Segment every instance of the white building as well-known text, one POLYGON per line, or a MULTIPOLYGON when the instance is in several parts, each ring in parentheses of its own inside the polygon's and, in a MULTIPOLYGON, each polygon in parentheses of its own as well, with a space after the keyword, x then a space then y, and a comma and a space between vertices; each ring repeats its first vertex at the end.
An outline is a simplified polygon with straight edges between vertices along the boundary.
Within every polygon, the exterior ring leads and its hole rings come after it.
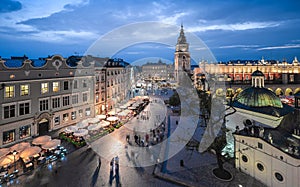
POLYGON ((293 108, 281 103, 280 99, 276 97, 274 93, 269 90, 264 88, 264 76, 262 72, 258 70, 252 73, 252 87, 246 89, 236 96, 232 106, 238 111, 228 118, 228 124, 231 129, 237 125, 234 135, 235 166, 243 172, 259 180, 268 186, 300 186, 300 156, 299 151, 300 147, 299 134, 299 121, 298 119, 299 111, 293 109, 293 108))

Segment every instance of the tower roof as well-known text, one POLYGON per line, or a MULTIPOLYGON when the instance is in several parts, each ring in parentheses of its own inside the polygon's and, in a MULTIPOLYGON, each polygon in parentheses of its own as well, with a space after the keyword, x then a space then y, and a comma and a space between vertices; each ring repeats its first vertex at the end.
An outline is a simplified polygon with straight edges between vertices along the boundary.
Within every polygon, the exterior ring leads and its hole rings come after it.
POLYGON ((184 33, 183 26, 181 23, 180 37, 179 35, 177 44, 186 44, 187 43, 186 40, 185 34, 184 33))

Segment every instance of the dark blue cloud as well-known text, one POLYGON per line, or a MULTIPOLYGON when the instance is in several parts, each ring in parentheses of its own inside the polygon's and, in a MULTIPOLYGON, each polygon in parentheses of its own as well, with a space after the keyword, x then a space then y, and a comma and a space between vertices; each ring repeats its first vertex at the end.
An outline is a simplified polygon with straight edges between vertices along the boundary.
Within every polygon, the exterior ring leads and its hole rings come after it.
POLYGON ((0 13, 3 13, 16 11, 22 9, 22 5, 21 3, 17 1, 5 0, 1 0, 0 3, 0 13))

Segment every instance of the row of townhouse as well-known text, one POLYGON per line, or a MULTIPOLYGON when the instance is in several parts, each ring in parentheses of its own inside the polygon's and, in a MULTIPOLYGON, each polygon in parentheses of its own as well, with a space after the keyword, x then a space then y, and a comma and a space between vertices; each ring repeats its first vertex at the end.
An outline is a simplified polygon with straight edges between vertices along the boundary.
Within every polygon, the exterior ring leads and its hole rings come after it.
MULTIPOLYGON (((107 85, 102 88, 99 83, 99 72, 112 72, 110 66, 115 66, 119 63, 110 63, 111 59, 89 57, 78 57, 72 56, 67 59, 55 54, 54 56, 42 59, 29 59, 26 57, 13 57, 9 59, 0 59, 0 137, 0 146, 3 147, 37 136, 46 134, 50 131, 75 124, 84 119, 95 116, 97 114, 103 113, 103 110, 98 110, 96 105, 102 102, 107 104, 112 96, 122 96, 119 100, 125 99, 126 93, 124 85, 121 85, 128 79, 117 75, 101 77, 102 84, 107 85), (119 83, 108 87, 108 82, 119 83), (107 96, 107 92, 114 94, 107 96), (113 92, 109 90, 113 86, 113 92), (102 93, 98 95, 100 88, 102 93)), ((119 65, 119 71, 125 75, 125 66, 119 65)), ((107 112, 110 106, 106 106, 105 111, 107 112)))

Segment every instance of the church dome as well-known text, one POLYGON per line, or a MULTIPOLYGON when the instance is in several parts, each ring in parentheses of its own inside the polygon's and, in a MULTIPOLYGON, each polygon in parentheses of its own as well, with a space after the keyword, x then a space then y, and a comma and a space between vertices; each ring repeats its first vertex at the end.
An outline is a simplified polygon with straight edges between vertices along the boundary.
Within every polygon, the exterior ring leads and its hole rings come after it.
POLYGON ((251 75, 252 76, 264 76, 264 74, 259 70, 254 71, 251 75))
MULTIPOLYGON (((234 102, 237 104, 241 104, 248 107, 270 107, 283 108, 283 105, 279 97, 278 97, 271 91, 265 88, 253 87, 249 87, 237 95, 234 102)), ((255 70, 254 74, 256 72, 255 70)), ((258 74, 260 72, 259 70, 258 74)))

